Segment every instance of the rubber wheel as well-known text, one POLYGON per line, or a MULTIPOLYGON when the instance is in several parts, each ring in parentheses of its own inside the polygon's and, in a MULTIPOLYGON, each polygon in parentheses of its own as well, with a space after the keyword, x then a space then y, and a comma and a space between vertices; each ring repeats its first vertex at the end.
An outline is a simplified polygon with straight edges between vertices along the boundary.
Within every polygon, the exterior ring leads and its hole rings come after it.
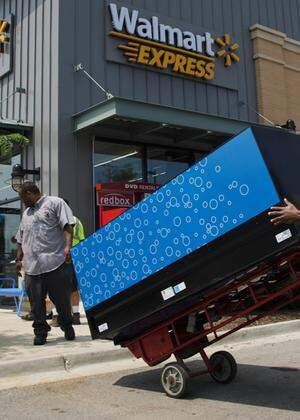
POLYGON ((215 353, 210 357, 210 363, 213 369, 210 373, 211 377, 218 383, 227 384, 233 381, 236 376, 237 372, 237 365, 235 360, 233 356, 229 352, 223 351, 219 351, 215 353))
POLYGON ((182 366, 177 363, 170 363, 165 366, 162 372, 161 377, 161 383, 164 390, 169 397, 174 398, 180 398, 184 396, 187 390, 187 385, 189 377, 186 371, 182 366))

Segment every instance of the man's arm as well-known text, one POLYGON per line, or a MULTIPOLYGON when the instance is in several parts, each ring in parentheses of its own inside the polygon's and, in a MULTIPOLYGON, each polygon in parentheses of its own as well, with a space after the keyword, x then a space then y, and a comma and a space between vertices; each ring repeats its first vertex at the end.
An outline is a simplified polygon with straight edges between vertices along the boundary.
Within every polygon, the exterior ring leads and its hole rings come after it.
POLYGON ((22 217, 20 224, 17 234, 15 236, 18 246, 17 250, 16 263, 16 271, 18 276, 21 276, 22 264, 23 257, 24 255, 22 246, 23 236, 23 219, 22 217))
POLYGON ((73 234, 74 219, 73 214, 69 206, 60 198, 56 198, 55 202, 56 204, 56 210, 59 223, 64 233, 65 241, 65 259, 66 263, 71 263, 71 259, 70 250, 72 246, 73 234))
POLYGON ((71 261, 71 259, 70 250, 72 246, 73 236, 73 225, 67 224, 66 224, 64 228, 64 234, 66 242, 65 253, 66 259, 66 263, 70 263, 71 261))
POLYGON ((23 255, 24 255, 23 252, 22 246, 23 245, 19 244, 18 245, 16 260, 16 271, 18 276, 21 276, 22 265, 23 255))
POLYGON ((275 226, 283 224, 292 224, 297 222, 300 221, 300 210, 299 210, 291 203, 286 199, 284 199, 284 202, 286 206, 282 207, 272 207, 270 212, 268 214, 272 217, 271 221, 275 226))

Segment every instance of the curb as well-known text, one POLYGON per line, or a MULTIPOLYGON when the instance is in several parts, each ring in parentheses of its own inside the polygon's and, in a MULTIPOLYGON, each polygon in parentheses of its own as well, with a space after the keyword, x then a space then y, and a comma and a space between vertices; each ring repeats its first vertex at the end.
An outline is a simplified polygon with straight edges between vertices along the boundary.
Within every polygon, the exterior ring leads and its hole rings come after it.
POLYGON ((270 324, 258 326, 247 327, 240 330, 225 338, 222 342, 225 344, 233 344, 242 343, 246 341, 260 339, 273 336, 282 335, 286 335, 291 333, 300 332, 300 320, 293 320, 291 321, 287 321, 270 324))
MULTIPOLYGON (((23 359, 19 361, 0 362, 0 379, 10 379, 17 376, 32 375, 55 372, 71 372, 76 369, 81 368, 85 368, 118 361, 134 360, 134 358, 128 350, 120 347, 116 347, 112 350, 91 351, 79 353, 69 353, 47 357, 43 357, 36 359, 23 359)), ((243 343, 248 341, 280 335, 286 335, 300 331, 300 320, 295 320, 247 328, 236 332, 231 336, 226 337, 222 341, 223 345, 243 343)))
POLYGON ((0 380, 14 376, 22 375, 30 375, 62 371, 62 372, 69 371, 79 367, 83 367, 89 365, 99 364, 113 362, 117 360, 132 359, 131 353, 126 349, 116 348, 109 351, 93 351, 78 353, 64 354, 46 357, 42 357, 35 359, 23 359, 19 361, 0 362, 0 380))
POLYGON ((96 352, 96 351, 85 353, 72 354, 64 356, 65 369, 69 371, 75 368, 82 367, 88 365, 113 362, 119 360, 128 360, 133 359, 133 357, 129 350, 121 348, 116 347, 114 350, 102 352, 96 352))

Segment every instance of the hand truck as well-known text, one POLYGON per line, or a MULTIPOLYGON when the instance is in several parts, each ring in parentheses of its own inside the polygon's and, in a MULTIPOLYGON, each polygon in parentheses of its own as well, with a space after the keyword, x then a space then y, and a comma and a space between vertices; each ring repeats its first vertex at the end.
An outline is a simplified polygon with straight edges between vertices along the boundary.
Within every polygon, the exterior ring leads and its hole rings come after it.
POLYGON ((136 358, 141 358, 150 366, 158 365, 174 354, 176 362, 168 363, 163 369, 161 375, 161 384, 167 395, 174 398, 181 398, 186 392, 189 379, 195 377, 208 374, 218 383, 227 384, 234 380, 237 373, 237 365, 233 356, 225 351, 218 351, 208 358, 205 349, 215 343, 271 313, 279 310, 290 303, 300 300, 300 250, 294 249, 276 257, 271 261, 266 261, 246 271, 214 290, 208 292, 200 298, 197 304, 169 319, 161 324, 126 342, 121 343, 122 347, 128 348, 136 358), (183 361, 199 353, 207 369, 203 370, 191 371, 183 361))

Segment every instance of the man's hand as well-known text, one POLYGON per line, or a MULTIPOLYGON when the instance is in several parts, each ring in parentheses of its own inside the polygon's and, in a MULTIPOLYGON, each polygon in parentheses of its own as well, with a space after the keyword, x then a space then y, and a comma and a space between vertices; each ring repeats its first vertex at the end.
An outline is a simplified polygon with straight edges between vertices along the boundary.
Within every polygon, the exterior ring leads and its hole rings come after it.
POLYGON ((272 206, 271 211, 267 214, 272 217, 271 221, 275 226, 283 224, 292 224, 298 221, 300 221, 300 211, 291 203, 286 199, 284 199, 284 202, 286 206, 282 207, 277 207, 279 206, 273 207, 272 206))
POLYGON ((70 251, 71 247, 67 246, 66 246, 64 250, 65 254, 65 262, 68 264, 70 264, 72 260, 71 261, 71 256, 70 251))
POLYGON ((22 245, 20 244, 18 244, 16 259, 16 272, 19 277, 22 276, 21 269, 22 271, 22 260, 24 255, 23 252, 22 245))
POLYGON ((16 264, 16 272, 19 278, 22 274, 21 275, 22 266, 22 261, 18 261, 17 259, 16 264))
POLYGON ((68 265, 69 264, 72 262, 71 258, 70 249, 72 248, 73 230, 73 226, 67 224, 64 228, 64 234, 66 242, 65 253, 65 261, 68 265))

